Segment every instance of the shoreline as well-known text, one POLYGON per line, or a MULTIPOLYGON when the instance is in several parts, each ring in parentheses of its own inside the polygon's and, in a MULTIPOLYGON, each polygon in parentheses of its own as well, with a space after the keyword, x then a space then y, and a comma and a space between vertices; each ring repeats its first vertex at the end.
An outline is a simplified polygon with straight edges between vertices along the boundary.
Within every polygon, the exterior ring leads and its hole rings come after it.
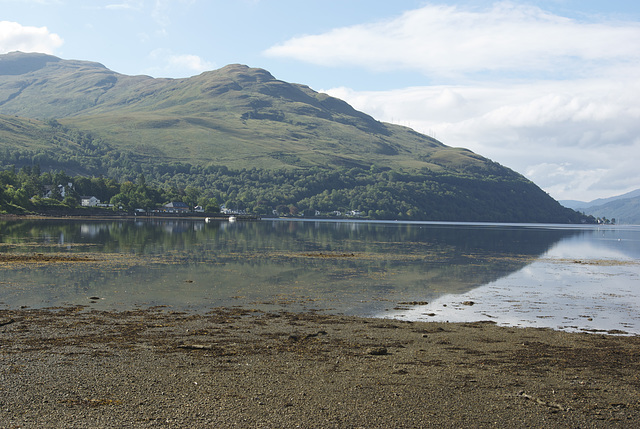
POLYGON ((85 220, 132 220, 139 219, 143 220, 162 219, 174 220, 178 219, 183 220, 200 220, 211 219, 217 221, 225 221, 232 217, 236 217, 242 221, 256 221, 262 219, 258 216, 246 215, 199 214, 191 213, 186 214, 166 213, 138 214, 122 213, 102 213, 98 214, 92 213, 56 215, 38 214, 0 214, 0 220, 85 220))
POLYGON ((563 332, 545 328, 510 328, 484 322, 466 323, 410 322, 391 319, 373 319, 317 313, 265 312, 240 308, 216 308, 205 314, 175 312, 162 307, 131 311, 98 311, 76 306, 53 309, 0 310, 0 357, 2 361, 0 392, 0 428, 9 427, 228 427, 496 427, 628 427, 640 419, 640 337, 563 332))

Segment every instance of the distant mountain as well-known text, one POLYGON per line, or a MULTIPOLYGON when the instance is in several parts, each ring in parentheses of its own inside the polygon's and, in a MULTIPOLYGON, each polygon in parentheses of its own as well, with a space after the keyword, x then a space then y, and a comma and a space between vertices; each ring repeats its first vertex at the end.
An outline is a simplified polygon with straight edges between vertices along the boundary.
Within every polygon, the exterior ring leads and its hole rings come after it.
POLYGON ((621 199, 612 201, 602 205, 596 206, 592 206, 583 210, 584 213, 597 217, 610 219, 615 219, 616 223, 627 224, 640 225, 640 197, 635 197, 633 198, 621 199))
POLYGON ((620 195, 608 198, 597 199, 590 202, 586 202, 567 200, 559 201, 562 205, 595 217, 611 219, 615 219, 617 223, 632 224, 640 224, 640 189, 620 195))
POLYGON ((15 52, 0 56, 0 167, 39 165, 42 170, 63 170, 80 175, 104 175, 123 180, 134 180, 143 173, 147 180, 173 187, 199 186, 224 203, 267 214, 277 206, 310 211, 332 208, 362 212, 371 217, 440 220, 539 222, 579 222, 585 218, 561 205, 521 175, 466 149, 449 147, 436 140, 405 127, 383 123, 339 100, 305 86, 277 80, 266 70, 235 64, 185 79, 158 79, 147 76, 128 76, 111 71, 99 63, 61 59, 50 55, 15 52))
POLYGON ((640 189, 623 194, 607 198, 600 198, 589 202, 574 200, 561 200, 559 201, 563 206, 574 209, 583 209, 591 207, 601 206, 614 201, 619 200, 637 197, 640 197, 640 189))

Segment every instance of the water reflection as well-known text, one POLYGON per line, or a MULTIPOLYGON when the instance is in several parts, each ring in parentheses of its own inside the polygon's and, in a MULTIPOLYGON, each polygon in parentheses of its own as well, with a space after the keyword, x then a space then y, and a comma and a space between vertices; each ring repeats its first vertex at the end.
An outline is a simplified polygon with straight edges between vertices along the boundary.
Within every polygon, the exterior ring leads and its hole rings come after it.
POLYGON ((0 223, 0 253, 62 253, 72 255, 98 255, 99 262, 5 265, 0 270, 2 289, 0 303, 6 307, 41 307, 89 303, 92 307, 121 309, 141 305, 162 305, 199 310, 222 305, 285 306, 290 309, 326 309, 347 314, 372 315, 392 309, 398 302, 432 300, 445 294, 461 294, 514 273, 550 250, 560 241, 585 236, 587 229, 542 228, 538 226, 332 222, 300 222, 278 221, 205 223, 200 220, 152 220, 131 221, 79 221, 37 220, 0 223))
POLYGON ((487 320, 510 326, 532 326, 577 331, 640 334, 640 227, 612 227, 586 231, 582 234, 567 237, 555 244, 537 260, 517 271, 462 294, 441 296, 425 305, 385 312, 380 315, 410 320, 453 321, 451 322, 487 320))

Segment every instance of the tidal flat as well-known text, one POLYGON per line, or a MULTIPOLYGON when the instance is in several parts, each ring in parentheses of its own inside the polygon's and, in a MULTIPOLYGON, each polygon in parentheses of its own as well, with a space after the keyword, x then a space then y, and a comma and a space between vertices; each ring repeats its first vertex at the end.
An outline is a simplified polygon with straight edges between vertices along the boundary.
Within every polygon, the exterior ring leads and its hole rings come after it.
POLYGON ((127 311, 101 311, 78 307, 0 310, 0 428, 190 427, 195 428, 224 427, 323 427, 575 427, 592 428, 629 427, 640 419, 640 337, 562 332, 544 328, 501 327, 489 322, 463 323, 414 322, 330 315, 320 313, 266 312, 244 308, 218 308, 201 315, 161 307, 127 311))

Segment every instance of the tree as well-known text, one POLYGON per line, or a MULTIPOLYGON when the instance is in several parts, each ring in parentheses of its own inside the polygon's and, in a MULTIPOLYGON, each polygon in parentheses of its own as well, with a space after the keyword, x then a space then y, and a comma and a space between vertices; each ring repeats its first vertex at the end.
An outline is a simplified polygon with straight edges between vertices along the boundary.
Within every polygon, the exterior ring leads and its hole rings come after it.
POLYGON ((196 206, 199 198, 201 194, 201 190, 193 187, 187 187, 185 190, 185 195, 183 198, 183 202, 184 202, 192 209, 196 206))
POLYGON ((68 195, 63 199, 62 203, 67 206, 71 208, 76 208, 78 205, 78 201, 72 196, 68 195))
POLYGON ((2 205, 6 203, 9 198, 5 189, 6 187, 7 186, 0 181, 0 205, 2 205))
POLYGON ((17 206, 24 208, 28 208, 31 204, 29 196, 27 192, 24 188, 20 188, 15 190, 11 196, 11 203, 17 206))
POLYGON ((218 213, 220 212, 220 208, 218 203, 216 199, 214 198, 205 198, 204 200, 200 199, 200 204, 203 208, 206 213, 218 213))
POLYGON ((129 200, 128 196, 122 193, 119 193, 115 195, 110 199, 110 203, 117 209, 122 209, 120 208, 127 210, 129 209, 129 200))

